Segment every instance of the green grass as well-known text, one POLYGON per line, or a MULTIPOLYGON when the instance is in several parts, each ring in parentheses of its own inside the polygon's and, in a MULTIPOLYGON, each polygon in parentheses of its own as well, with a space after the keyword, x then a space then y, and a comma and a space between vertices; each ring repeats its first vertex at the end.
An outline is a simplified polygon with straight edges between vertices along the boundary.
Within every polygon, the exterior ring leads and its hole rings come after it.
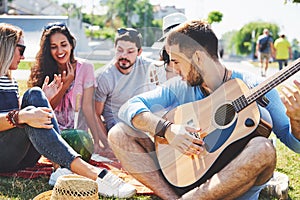
MULTIPOLYGON (((0 177, 0 199, 11 200, 26 200, 31 199, 40 193, 48 190, 53 188, 48 185, 48 178, 44 177, 35 179, 27 179, 12 177, 0 177)), ((284 173, 288 176, 290 180, 289 191, 289 195, 290 199, 295 200, 300 199, 300 154, 295 153, 290 150, 285 146, 277 139, 276 145, 277 151, 277 165, 276 170, 280 172, 284 173)), ((22 95, 26 89, 26 80, 19 80, 20 95, 22 95)), ((142 199, 146 200, 151 199, 159 199, 158 197, 145 195, 145 196, 136 195, 133 199, 142 199)), ((258 199, 263 200, 273 199, 271 198, 262 196, 258 199)), ((95 64, 95 68, 103 66, 100 62, 99 64, 95 64)), ((113 198, 109 198, 99 197, 99 199, 115 199, 113 198)), ((24 64, 26 69, 27 66, 28 68, 28 64, 24 64)), ((272 134, 271 137, 275 137, 272 134)))
MULTIPOLYGON (((0 177, 0 199, 3 200, 27 200, 32 199, 36 196, 41 193, 52 189, 53 187, 48 184, 48 177, 44 177, 33 179, 27 179, 12 177, 0 177)), ((145 196, 136 195, 130 199, 149 200, 159 199, 158 197, 145 195, 145 196)), ((110 198, 99 196, 99 199, 113 200, 118 198, 110 198)))
POLYGON ((33 64, 33 62, 31 61, 26 61, 22 60, 18 66, 18 69, 27 70, 29 70, 33 64))
MULTIPOLYGON (((18 66, 18 69, 27 70, 29 70, 33 64, 33 62, 31 61, 26 61, 22 60, 18 66)), ((96 70, 104 65, 104 63, 95 62, 94 64, 93 62, 94 66, 95 70, 96 70)))
MULTIPOLYGON (((0 177, 0 199, 7 200, 26 200, 31 199, 40 193, 49 190, 53 188, 48 184, 48 177, 43 177, 35 179, 27 179, 12 177, 0 177)), ((278 157, 276 170, 280 172, 284 173, 289 176, 290 181, 289 190, 289 195, 290 199, 295 200, 300 199, 300 155, 295 153, 290 150, 277 140, 277 146, 276 144, 277 152, 277 157, 278 157)), ((133 199, 151 200, 156 199, 158 200, 159 198, 155 196, 143 195, 135 195, 133 199)), ((258 200, 267 200, 272 198, 261 196, 258 200)), ((114 198, 105 198, 100 196, 99 199, 116 199, 114 198)), ((273 135, 270 137, 274 137, 273 135)))
MULTIPOLYGON (((276 141, 277 155, 277 163, 276 170, 285 174, 288 175, 290 181, 289 188, 289 198, 295 200, 300 199, 300 178, 299 180, 300 174, 300 154, 298 154, 294 152, 289 149, 282 143, 277 139, 276 141)), ((272 137, 276 137, 273 134, 272 137)))
MULTIPOLYGON (((273 68, 280 68, 278 66, 278 62, 274 61, 276 62, 273 62, 269 63, 268 67, 273 68)), ((260 67, 259 66, 260 63, 257 61, 249 61, 250 63, 256 67, 260 67)))
POLYGON ((26 179, 14 177, 0 177, 0 199, 11 199, 26 200, 31 199, 40 193, 49 190, 53 189, 52 188, 48 183, 48 177, 43 177, 35 179, 26 179))

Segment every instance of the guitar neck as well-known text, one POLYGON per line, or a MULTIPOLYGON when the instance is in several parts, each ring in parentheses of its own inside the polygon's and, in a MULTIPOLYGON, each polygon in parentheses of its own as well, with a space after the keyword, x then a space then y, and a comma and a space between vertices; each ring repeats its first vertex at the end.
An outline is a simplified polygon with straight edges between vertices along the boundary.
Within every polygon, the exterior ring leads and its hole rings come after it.
POLYGON ((246 94, 240 97, 236 100, 235 101, 235 105, 237 112, 241 111, 241 110, 263 96, 265 94, 289 78, 300 70, 300 58, 296 60, 288 66, 284 68, 272 76, 267 79, 256 87, 251 89, 248 94, 246 94))

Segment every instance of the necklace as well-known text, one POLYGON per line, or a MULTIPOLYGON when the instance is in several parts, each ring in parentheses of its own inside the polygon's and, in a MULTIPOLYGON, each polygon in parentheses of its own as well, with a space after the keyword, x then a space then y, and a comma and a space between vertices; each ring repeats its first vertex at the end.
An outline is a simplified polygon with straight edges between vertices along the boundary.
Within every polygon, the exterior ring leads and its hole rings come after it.
POLYGON ((226 67, 225 66, 225 70, 222 82, 225 83, 227 79, 228 73, 228 71, 226 67))

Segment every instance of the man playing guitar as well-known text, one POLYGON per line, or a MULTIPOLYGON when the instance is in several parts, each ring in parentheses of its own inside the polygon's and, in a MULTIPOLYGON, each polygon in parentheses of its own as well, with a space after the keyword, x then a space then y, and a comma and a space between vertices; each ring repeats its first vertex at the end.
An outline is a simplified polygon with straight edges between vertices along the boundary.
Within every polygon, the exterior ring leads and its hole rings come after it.
MULTIPOLYGON (((122 106, 119 112, 119 117, 125 122, 116 124, 109 132, 109 142, 115 154, 120 161, 123 167, 139 181, 154 191, 156 195, 163 199, 257 199, 261 190, 272 176, 276 165, 276 150, 266 135, 260 133, 269 128, 264 122, 272 123, 272 131, 286 146, 295 152, 300 153, 300 131, 298 127, 300 119, 296 114, 299 110, 295 110, 300 101, 299 91, 287 89, 282 98, 285 104, 281 102, 278 92, 274 89, 269 87, 270 82, 264 82, 258 77, 250 73, 227 69, 218 59, 218 40, 211 28, 206 22, 199 20, 193 20, 182 24, 172 30, 166 39, 166 49, 174 68, 181 78, 176 77, 152 91, 135 96, 122 106), (170 110, 165 116, 161 117, 155 113, 166 108, 170 110), (285 105, 289 106, 286 114, 285 105)), ((292 72, 298 71, 299 62, 290 68, 292 72)))

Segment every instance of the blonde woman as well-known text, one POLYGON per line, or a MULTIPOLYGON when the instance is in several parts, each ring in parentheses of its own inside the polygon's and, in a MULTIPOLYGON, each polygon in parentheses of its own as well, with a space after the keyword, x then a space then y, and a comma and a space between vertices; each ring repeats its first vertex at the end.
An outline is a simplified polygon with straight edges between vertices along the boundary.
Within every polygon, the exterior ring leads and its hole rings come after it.
POLYGON ((86 177, 97 181, 99 188, 99 193, 104 196, 129 197, 135 194, 135 188, 110 172, 104 169, 95 167, 83 161, 78 153, 77 153, 60 137, 58 125, 52 109, 43 91, 39 87, 34 87, 26 91, 19 106, 19 95, 17 82, 10 74, 10 70, 17 70, 19 62, 24 59, 24 54, 25 48, 23 35, 23 31, 19 28, 9 24, 0 23, 0 113, 0 145, 2 149, 0 153, 0 172, 15 172, 24 168, 34 166, 42 154, 52 161, 71 170, 73 172, 86 177))

